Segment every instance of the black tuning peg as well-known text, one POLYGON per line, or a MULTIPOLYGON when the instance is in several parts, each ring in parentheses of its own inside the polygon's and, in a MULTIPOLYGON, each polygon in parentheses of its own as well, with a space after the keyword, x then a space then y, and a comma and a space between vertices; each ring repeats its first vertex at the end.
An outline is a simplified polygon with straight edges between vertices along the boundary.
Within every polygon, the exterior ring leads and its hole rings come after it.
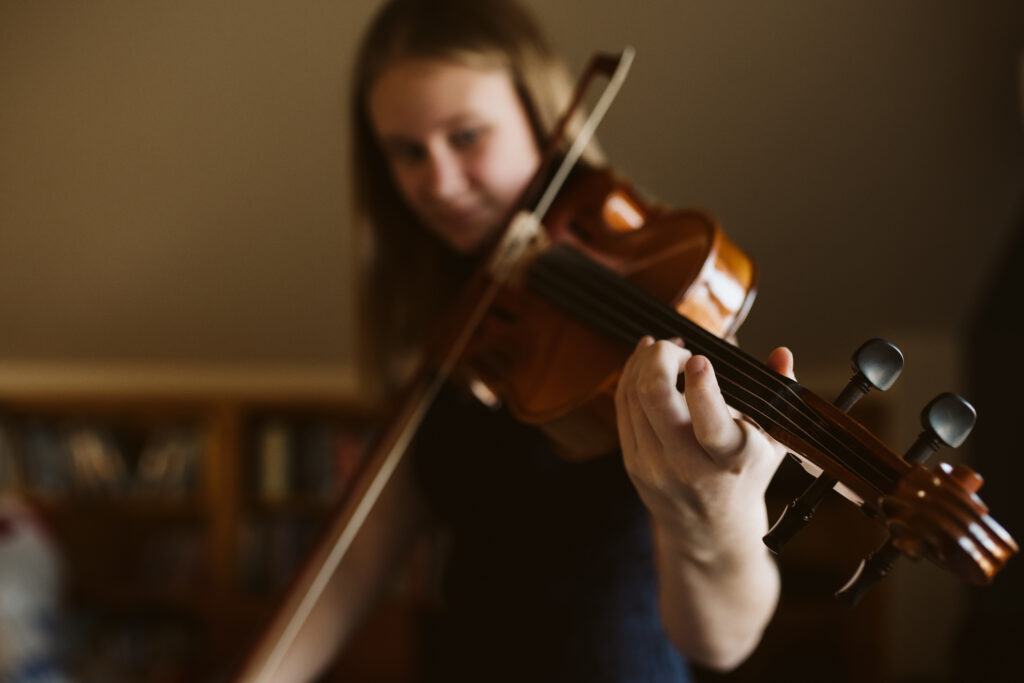
POLYGON ((965 440, 973 428, 976 418, 976 412, 972 405, 960 396, 947 392, 938 396, 928 403, 921 413, 921 422, 924 429, 904 456, 905 461, 921 464, 942 445, 957 449, 965 440))
MULTIPOLYGON (((904 456, 905 461, 920 465, 942 445, 955 448, 962 444, 973 428, 977 414, 970 403, 954 393, 943 393, 928 403, 921 413, 921 422, 924 429, 904 456)), ((869 588, 884 578, 900 554, 891 537, 882 546, 862 560, 849 581, 835 593, 835 597, 851 609, 857 604, 869 588)))
POLYGON ((850 608, 855 607, 866 592, 875 584, 885 577, 900 554, 891 537, 881 547, 861 561, 850 580, 842 587, 836 591, 835 596, 841 603, 850 608))
MULTIPOLYGON (((900 350, 886 340, 875 338, 863 343, 850 358, 855 373, 833 404, 844 412, 848 412, 855 403, 872 388, 883 391, 891 387, 902 372, 904 359, 900 350)), ((817 507, 833 488, 838 481, 822 473, 800 496, 788 505, 763 538, 765 545, 773 552, 777 554, 787 542, 810 522, 817 507)))
POLYGON ((887 391, 895 382, 903 370, 904 358, 899 349, 886 340, 875 338, 863 343, 852 356, 851 361, 855 374, 834 403, 837 407, 846 412, 864 395, 872 388, 881 391, 887 391))

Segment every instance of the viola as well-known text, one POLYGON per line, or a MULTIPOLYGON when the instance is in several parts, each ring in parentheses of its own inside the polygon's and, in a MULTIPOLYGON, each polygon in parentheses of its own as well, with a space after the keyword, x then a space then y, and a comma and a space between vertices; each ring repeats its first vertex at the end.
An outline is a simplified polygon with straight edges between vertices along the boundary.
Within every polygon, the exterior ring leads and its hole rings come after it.
POLYGON ((323 540, 317 546, 237 680, 277 681, 278 667, 296 640, 310 630, 306 621, 326 587, 339 573, 354 580, 374 574, 354 550, 364 529, 375 524, 380 501, 397 494, 391 484, 419 424, 442 385, 451 379, 479 382, 500 398, 518 419, 542 427, 570 458, 583 458, 617 449, 613 396, 618 374, 640 337, 681 338, 687 349, 710 358, 726 401, 795 454, 818 478, 773 527, 764 541, 776 552, 810 519, 818 503, 835 489, 890 531, 890 540, 863 564, 838 597, 853 605, 900 554, 927 559, 975 584, 988 584, 1017 550, 1015 541, 990 515, 977 493, 982 479, 965 465, 926 468, 921 461, 942 444, 958 446, 973 424, 973 409, 953 394, 940 396, 924 412, 925 433, 903 458, 844 412, 867 390, 889 388, 902 366, 902 355, 883 340, 868 342, 855 356, 856 376, 834 405, 765 366, 728 341, 741 324, 756 295, 756 266, 725 235, 712 216, 696 210, 677 211, 649 202, 609 169, 576 166, 590 122, 566 152, 560 141, 592 77, 609 74, 611 86, 593 108, 600 115, 633 56, 629 50, 619 57, 597 56, 585 72, 572 103, 549 142, 538 175, 519 208, 446 317, 368 454, 362 471, 323 540))

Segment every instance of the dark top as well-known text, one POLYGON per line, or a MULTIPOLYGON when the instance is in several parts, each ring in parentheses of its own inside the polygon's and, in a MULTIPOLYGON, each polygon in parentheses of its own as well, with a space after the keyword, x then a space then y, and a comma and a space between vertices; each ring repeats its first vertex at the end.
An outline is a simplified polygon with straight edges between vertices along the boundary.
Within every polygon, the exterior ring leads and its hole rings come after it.
POLYGON ((666 637, 659 618, 648 515, 627 477, 619 453, 573 464, 557 457, 543 433, 514 421, 505 410, 493 410, 454 389, 444 390, 420 430, 416 447, 418 476, 428 502, 438 517, 451 528, 453 543, 443 582, 444 611, 424 626, 422 670, 427 681, 523 681, 664 683, 690 681, 685 663, 666 637))

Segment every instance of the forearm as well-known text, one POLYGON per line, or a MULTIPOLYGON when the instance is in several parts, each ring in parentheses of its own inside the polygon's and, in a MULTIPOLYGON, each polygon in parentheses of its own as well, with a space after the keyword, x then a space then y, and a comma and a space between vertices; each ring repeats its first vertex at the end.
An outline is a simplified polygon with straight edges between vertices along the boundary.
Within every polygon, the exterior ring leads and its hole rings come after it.
POLYGON ((756 526, 735 534, 727 542, 695 552, 692 547, 680 542, 677 536, 655 522, 654 526, 659 584, 659 605, 667 632, 677 647, 695 663, 717 670, 730 670, 744 661, 756 647, 775 609, 779 592, 779 577, 774 561, 760 540, 763 530, 758 533, 756 526))
MULTIPOLYGON (((652 516, 656 548, 660 607, 667 632, 682 652, 696 662, 713 669, 733 669, 754 650, 774 610, 780 587, 776 568, 761 540, 768 527, 763 495, 783 456, 783 450, 755 425, 734 413, 725 401, 710 362, 671 343, 644 338, 624 368, 616 394, 616 416, 626 469, 652 516), (676 389, 680 372, 685 372, 684 396, 676 389)), ((769 368, 792 377, 792 354, 780 347, 769 356, 769 368)))

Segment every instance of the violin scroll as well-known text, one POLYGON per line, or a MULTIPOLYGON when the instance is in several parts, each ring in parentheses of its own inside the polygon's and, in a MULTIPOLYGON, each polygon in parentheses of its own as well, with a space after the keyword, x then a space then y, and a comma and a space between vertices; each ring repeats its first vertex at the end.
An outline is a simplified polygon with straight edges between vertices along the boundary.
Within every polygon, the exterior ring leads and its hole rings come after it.
POLYGON ((988 513, 988 509, 976 494, 982 484, 982 478, 967 466, 944 463, 939 464, 937 473, 917 464, 900 481, 896 491, 882 499, 881 505, 891 537, 878 549, 862 560, 852 577, 835 595, 845 606, 854 607, 871 587, 885 577, 901 554, 915 560, 923 557, 976 585, 988 585, 1018 548, 1016 542, 988 513))
POLYGON ((924 557, 950 570, 976 585, 987 585, 1018 549, 1015 542, 1003 528, 988 515, 988 509, 976 494, 983 479, 968 466, 940 463, 937 472, 920 466, 913 467, 900 481, 899 488, 881 501, 893 544, 903 554, 914 559, 924 557))
POLYGON ((921 413, 922 432, 903 458, 911 466, 898 480, 893 490, 880 498, 878 507, 890 532, 889 540, 862 561, 851 579, 835 595, 847 606, 855 606, 868 589, 884 577, 901 553, 915 560, 924 557, 977 585, 988 584, 1018 549, 1014 539, 988 514, 988 510, 977 494, 984 480, 968 466, 940 463, 935 472, 922 465, 940 446, 959 447, 973 428, 976 416, 973 406, 956 394, 944 393, 932 400, 921 413))
POLYGON ((870 456, 860 458, 861 463, 871 462, 864 475, 887 468, 885 475, 872 477, 871 486, 847 486, 855 482, 841 469, 833 469, 842 455, 846 468, 861 469, 843 448, 824 453, 814 448, 803 449, 800 456, 823 470, 812 484, 786 508, 764 538, 765 544, 775 553, 812 520, 816 508, 833 489, 862 505, 864 511, 887 526, 891 538, 862 561, 852 577, 835 595, 839 600, 852 608, 872 586, 883 578, 901 554, 916 560, 923 557, 975 584, 987 584, 1019 548, 1011 536, 993 519, 977 494, 983 479, 967 466, 941 463, 934 472, 923 466, 928 457, 942 446, 956 448, 964 442, 975 424, 976 412, 968 402, 953 393, 943 393, 928 403, 921 413, 922 432, 901 459, 845 414, 870 389, 886 390, 895 382, 903 367, 902 353, 886 340, 872 339, 860 347, 852 357, 854 376, 832 405, 816 398, 818 412, 841 432, 843 440, 859 440, 869 445, 870 456))

